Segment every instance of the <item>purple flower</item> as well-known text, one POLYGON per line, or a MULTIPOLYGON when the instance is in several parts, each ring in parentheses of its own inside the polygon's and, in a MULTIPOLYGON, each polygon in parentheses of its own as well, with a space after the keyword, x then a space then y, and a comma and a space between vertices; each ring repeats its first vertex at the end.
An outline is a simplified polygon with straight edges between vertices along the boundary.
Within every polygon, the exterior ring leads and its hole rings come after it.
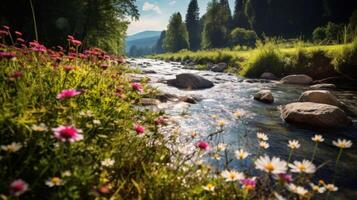
POLYGON ((74 89, 69 89, 67 90, 63 90, 57 95, 57 99, 64 100, 62 99, 67 99, 78 95, 82 93, 81 92, 74 89))
POLYGON ((78 134, 82 132, 83 131, 72 126, 64 126, 62 125, 56 128, 52 129, 54 133, 54 137, 59 140, 63 142, 67 142, 71 143, 82 140, 83 139, 83 135, 82 134, 78 134))

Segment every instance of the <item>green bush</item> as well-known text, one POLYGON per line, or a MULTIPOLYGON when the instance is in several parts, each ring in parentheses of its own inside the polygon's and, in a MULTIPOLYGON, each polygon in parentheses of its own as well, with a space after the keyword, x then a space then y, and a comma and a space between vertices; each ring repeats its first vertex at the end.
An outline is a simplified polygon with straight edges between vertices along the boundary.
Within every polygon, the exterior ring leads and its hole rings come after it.
POLYGON ((349 45, 344 47, 335 57, 333 61, 333 64, 335 68, 338 72, 355 81, 357 81, 357 38, 349 45))
POLYGON ((230 34, 230 42, 231 46, 235 46, 239 45, 243 46, 254 47, 256 42, 258 38, 257 34, 253 30, 249 30, 241 28, 235 28, 230 34))

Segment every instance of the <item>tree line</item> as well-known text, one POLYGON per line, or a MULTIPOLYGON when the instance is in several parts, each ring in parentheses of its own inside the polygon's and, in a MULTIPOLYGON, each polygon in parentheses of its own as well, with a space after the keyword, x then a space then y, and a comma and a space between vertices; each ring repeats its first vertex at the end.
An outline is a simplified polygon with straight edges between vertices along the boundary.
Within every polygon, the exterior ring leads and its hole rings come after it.
POLYGON ((356 35, 357 13, 357 1, 353 0, 244 0, 236 0, 233 13, 232 15, 228 0, 213 0, 209 2, 206 13, 201 17, 200 16, 197 0, 191 0, 188 7, 186 16, 184 20, 180 13, 174 13, 171 17, 168 26, 153 49, 153 53, 172 52, 176 52, 183 49, 196 50, 229 47, 238 45, 253 46, 258 38, 271 37, 296 38, 313 39, 316 41, 328 43, 336 43, 345 41, 356 35))
POLYGON ((132 18, 136 19, 140 16, 134 0, 43 0, 2 0, 0 7, 0 25, 9 25, 13 31, 20 31, 24 33, 24 39, 30 41, 35 39, 35 35, 33 15, 35 16, 39 41, 47 46, 54 46, 59 45, 66 46, 68 42, 66 39, 68 35, 73 35, 78 39, 82 40, 84 47, 93 46, 99 47, 110 53, 117 54, 122 54, 124 47, 124 41, 128 24, 128 19, 132 18), (30 3, 33 3, 34 12, 32 12, 30 3))

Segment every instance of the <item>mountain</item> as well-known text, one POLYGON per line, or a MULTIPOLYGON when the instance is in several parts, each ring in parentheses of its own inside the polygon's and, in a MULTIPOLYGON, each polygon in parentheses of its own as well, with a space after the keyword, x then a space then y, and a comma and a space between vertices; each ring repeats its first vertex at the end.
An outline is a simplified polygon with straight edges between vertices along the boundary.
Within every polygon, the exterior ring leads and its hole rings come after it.
POLYGON ((150 48, 154 46, 159 38, 161 33, 161 31, 143 31, 145 32, 140 32, 133 35, 131 35, 127 36, 125 41, 126 45, 126 52, 128 52, 130 50, 131 46, 135 45, 142 48, 148 47, 150 48))

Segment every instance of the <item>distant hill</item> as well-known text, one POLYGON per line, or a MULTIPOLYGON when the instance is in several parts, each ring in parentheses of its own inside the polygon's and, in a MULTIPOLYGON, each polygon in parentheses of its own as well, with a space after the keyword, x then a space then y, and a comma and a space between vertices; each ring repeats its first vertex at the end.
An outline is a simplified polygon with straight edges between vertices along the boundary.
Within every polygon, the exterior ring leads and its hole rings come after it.
POLYGON ((145 31, 133 35, 127 36, 126 41, 125 39, 126 47, 126 52, 128 52, 130 50, 131 46, 135 45, 138 47, 153 47, 156 43, 160 36, 161 32, 162 31, 145 31))

